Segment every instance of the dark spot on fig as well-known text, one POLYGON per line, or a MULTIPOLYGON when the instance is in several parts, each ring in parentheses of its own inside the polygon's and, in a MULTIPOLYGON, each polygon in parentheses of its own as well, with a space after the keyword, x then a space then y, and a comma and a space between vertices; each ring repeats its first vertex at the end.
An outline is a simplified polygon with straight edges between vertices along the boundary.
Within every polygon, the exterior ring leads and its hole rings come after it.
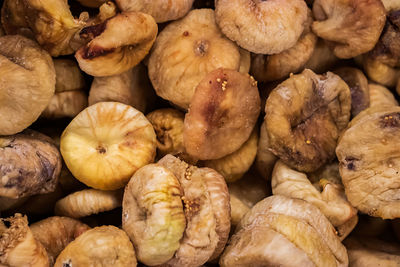
POLYGON ((356 161, 358 161, 360 160, 354 157, 353 157, 350 156, 345 158, 345 163, 344 163, 347 169, 350 170, 355 171, 356 169, 356 161))
POLYGON ((397 11, 393 11, 389 13, 387 17, 389 22, 394 25, 397 29, 398 30, 400 30, 400 10, 395 10, 397 11))
POLYGON ((37 150, 36 155, 38 156, 42 168, 41 169, 40 177, 46 181, 47 181, 51 180, 54 174, 55 168, 55 166, 44 156, 38 151, 37 150))
POLYGON ((357 83, 357 85, 350 87, 352 108, 352 115, 355 116, 360 112, 368 107, 369 103, 366 101, 365 100, 364 93, 361 89, 359 85, 357 83))
POLYGON ((398 112, 394 112, 396 113, 387 114, 380 117, 380 126, 383 128, 395 128, 400 127, 400 113, 398 112))
POLYGON ((92 59, 97 57, 106 55, 113 52, 116 49, 114 48, 107 49, 105 48, 96 46, 90 47, 86 46, 84 49, 84 51, 82 57, 84 59, 92 59))
POLYGON ((106 147, 105 149, 104 147, 99 145, 96 149, 98 152, 98 153, 103 154, 105 154, 107 150, 106 151, 106 147))
POLYGON ((105 22, 95 25, 86 27, 81 30, 80 35, 83 38, 93 39, 103 33, 106 28, 107 22, 106 20, 105 22))
POLYGON ((207 52, 209 47, 209 42, 205 40, 198 40, 195 44, 194 50, 196 55, 200 56, 204 56, 207 52))
POLYGON ((187 37, 188 35, 189 37, 189 32, 188 31, 184 31, 183 34, 183 36, 187 37))
POLYGON ((72 262, 69 258, 69 260, 63 263, 63 267, 72 267, 72 262))

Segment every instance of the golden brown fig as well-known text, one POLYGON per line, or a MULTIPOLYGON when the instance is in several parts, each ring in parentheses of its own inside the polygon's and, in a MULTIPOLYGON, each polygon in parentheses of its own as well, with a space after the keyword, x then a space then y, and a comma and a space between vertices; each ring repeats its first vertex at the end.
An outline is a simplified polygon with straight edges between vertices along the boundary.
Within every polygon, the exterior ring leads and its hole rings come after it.
POLYGON ((1 122, 0 135, 9 135, 17 133, 25 129, 35 121, 46 107, 54 93, 55 87, 55 74, 53 62, 49 54, 41 48, 33 41, 18 35, 7 35, 0 38, 0 118, 1 122))
POLYGON ((0 219, 2 226, 0 232, 0 266, 17 267, 23 266, 30 267, 49 267, 49 260, 45 249, 40 242, 35 239, 28 225, 27 217, 17 213, 12 217, 5 219, 0 219), (7 221, 9 224, 9 228, 2 223, 7 221))
POLYGON ((230 39, 234 41, 245 49, 258 54, 274 54, 279 53, 294 46, 302 33, 305 27, 307 19, 307 6, 304 1, 296 0, 270 1, 236 0, 215 0, 215 8, 216 20, 223 33, 230 39))
POLYGON ((386 86, 392 87, 396 85, 397 80, 400 75, 400 69, 394 68, 377 60, 371 59, 368 55, 363 57, 363 66, 366 73, 369 78, 373 81, 383 85, 386 86))
POLYGON ((169 108, 155 110, 146 116, 147 118, 153 126, 157 136, 157 153, 159 158, 168 154, 176 155, 180 153, 184 152, 183 139, 184 117, 183 113, 175 109, 169 108))
POLYGON ((68 117, 72 118, 79 114, 82 110, 86 108, 88 104, 88 98, 85 92, 80 90, 75 91, 67 91, 56 93, 51 99, 48 106, 46 108, 42 113, 41 116, 45 118, 52 119, 56 119, 61 118, 68 117))
POLYGON ((226 156, 219 159, 212 160, 208 160, 203 162, 204 166, 214 169, 218 172, 224 177, 226 182, 233 182, 239 179, 249 170, 255 159, 257 153, 258 133, 258 129, 259 128, 255 127, 252 133, 247 141, 236 151, 226 156))
POLYGON ((180 243, 179 248, 172 259, 166 263, 166 266, 199 266, 218 257, 222 251, 228 239, 230 228, 230 210, 228 189, 225 180, 220 174, 213 170, 208 168, 197 168, 186 163, 171 155, 167 155, 157 163, 171 170, 178 179, 182 188, 183 192, 182 200, 185 205, 185 215, 187 223, 184 235, 180 243))
POLYGON ((384 219, 400 218, 400 202, 396 197, 400 189, 399 185, 399 145, 397 141, 398 133, 397 129, 400 127, 400 107, 396 106, 386 106, 380 110, 364 116, 354 123, 344 132, 339 141, 336 149, 336 153, 340 163, 340 172, 346 192, 346 196, 353 206, 362 212, 375 217, 380 217, 384 219))
POLYGON ((305 69, 309 69, 315 72, 316 73, 323 73, 329 71, 338 61, 339 60, 334 54, 323 39, 318 38, 314 51, 310 58, 306 63, 304 66, 305 69))
POLYGON ((126 232, 134 244, 139 261, 149 266, 161 265, 173 257, 175 252, 179 247, 179 242, 183 236, 184 231, 186 226, 186 222, 181 201, 182 191, 179 181, 172 172, 158 164, 149 164, 138 170, 133 176, 126 187, 123 199, 123 204, 122 227, 126 232))
POLYGON ((242 50, 236 45, 222 34, 215 22, 214 10, 208 9, 198 9, 192 11, 182 19, 168 24, 158 36, 149 59, 149 76, 157 95, 184 109, 188 108, 196 87, 203 78, 210 72, 220 67, 247 72, 249 52, 242 50))
POLYGON ((85 81, 76 61, 68 59, 54 59, 53 61, 56 74, 56 83, 55 87, 56 92, 60 92, 76 90, 80 90, 84 89, 85 85, 85 81))
POLYGON ((109 0, 76 0, 82 5, 88 7, 95 8, 99 7, 103 4, 109 0))
POLYGON ((380 0, 346 0, 342 1, 334 0, 315 0, 313 4, 313 12, 316 20, 312 26, 314 33, 323 39, 329 42, 333 49, 334 54, 340 58, 349 58, 354 57, 369 51, 374 47, 378 40, 385 23, 385 8, 380 0))
POLYGON ((65 217, 52 216, 37 222, 33 224, 29 227, 35 239, 41 243, 46 250, 49 260, 50 265, 53 266, 55 260, 61 251, 71 242, 80 235, 91 228, 81 222, 71 218, 65 217))
POLYGON ((149 107, 153 101, 154 95, 154 91, 151 87, 147 74, 146 68, 141 63, 135 67, 127 71, 120 74, 106 77, 95 77, 92 83, 89 94, 89 106, 99 102, 108 101, 114 101, 130 105, 142 112, 145 112, 149 107))
POLYGON ((335 229, 318 209, 314 206, 302 200, 296 199, 292 199, 282 196, 273 196, 265 199, 256 204, 242 219, 223 254, 219 262, 222 267, 229 266, 306 266, 348 266, 348 260, 346 250, 335 233, 335 229))
POLYGON ((351 113, 353 117, 355 116, 363 110, 369 107, 370 101, 368 81, 364 74, 359 70, 355 68, 347 67, 343 67, 334 71, 334 73, 338 75, 346 82, 350 89, 351 95, 351 113))
POLYGON ((270 151, 270 144, 267 130, 265 120, 261 125, 260 129, 259 142, 258 141, 257 153, 255 163, 256 167, 258 171, 264 179, 269 180, 270 180, 273 168, 278 158, 270 151))
POLYGON ((257 81, 273 81, 287 77, 291 73, 295 73, 300 71, 308 60, 310 59, 314 51, 317 41, 316 35, 311 31, 312 17, 311 11, 307 12, 309 14, 306 27, 299 39, 293 47, 274 55, 265 55, 257 54, 253 55, 251 63, 251 72, 257 81))
POLYGON ((56 187, 61 168, 61 157, 59 151, 50 138, 37 132, 28 130, 12 136, 4 136, 0 137, 0 177, 2 177, 0 184, 0 196, 12 198, 19 198, 32 195, 48 193, 54 191, 56 187))
POLYGON ((219 68, 207 74, 197 87, 192 100, 189 111, 185 116, 184 125, 184 145, 187 153, 192 156, 201 160, 216 159, 220 158, 232 153, 240 148, 249 137, 256 123, 260 110, 260 99, 257 87, 257 83, 251 76, 243 74, 233 70, 219 68))
POLYGON ((315 171, 325 163, 333 158, 335 153, 336 143, 340 133, 347 125, 349 121, 351 105, 351 99, 349 87, 340 77, 330 72, 323 75, 317 75, 310 70, 306 69, 300 74, 294 75, 276 87, 270 94, 266 104, 266 114, 265 119, 271 151, 285 163, 298 171, 307 172, 315 171))
POLYGON ((88 230, 82 234, 73 241, 67 245, 57 258, 54 267, 95 266, 108 266, 121 267, 130 266, 135 267, 137 266, 137 262, 134 249, 126 233, 123 231, 113 226, 101 226, 88 230))
POLYGON ((158 31, 157 24, 151 16, 140 12, 123 12, 99 24, 84 28, 80 33, 81 38, 87 38, 89 42, 78 50, 75 55, 81 69, 88 74, 94 76, 108 76, 120 74, 139 64, 142 59, 147 55, 155 40, 158 31), (123 30, 123 35, 120 34, 123 30))
POLYGON ((176 0, 172 1, 156 0, 149 1, 135 0, 116 0, 118 7, 123 11, 137 11, 149 14, 155 19, 157 23, 166 22, 166 21, 175 20, 185 16, 191 8, 194 0, 176 0))
POLYGON ((398 106, 399 104, 397 100, 395 98, 392 92, 385 87, 377 84, 369 84, 370 98, 370 107, 374 107, 393 106, 398 106))

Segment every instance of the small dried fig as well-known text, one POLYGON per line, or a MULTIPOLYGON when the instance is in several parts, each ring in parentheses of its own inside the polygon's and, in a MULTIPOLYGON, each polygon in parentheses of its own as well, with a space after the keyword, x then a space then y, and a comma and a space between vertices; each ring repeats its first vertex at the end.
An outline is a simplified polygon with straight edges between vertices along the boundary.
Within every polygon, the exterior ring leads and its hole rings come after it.
POLYGON ((67 91, 56 93, 50 100, 49 104, 46 108, 42 113, 41 116, 45 118, 52 119, 56 119, 61 118, 68 117, 72 118, 79 114, 82 110, 86 108, 88 104, 88 98, 85 92, 81 90, 76 90, 74 91, 67 91))
POLYGON ((56 76, 56 80, 55 91, 60 92, 78 90, 83 90, 85 87, 85 81, 83 76, 76 61, 68 59, 55 59, 53 60, 56 76))
POLYGON ((322 73, 326 72, 332 68, 339 60, 334 54, 323 39, 318 38, 314 51, 309 60, 305 63, 304 67, 305 69, 309 69, 315 72, 316 73, 322 73))

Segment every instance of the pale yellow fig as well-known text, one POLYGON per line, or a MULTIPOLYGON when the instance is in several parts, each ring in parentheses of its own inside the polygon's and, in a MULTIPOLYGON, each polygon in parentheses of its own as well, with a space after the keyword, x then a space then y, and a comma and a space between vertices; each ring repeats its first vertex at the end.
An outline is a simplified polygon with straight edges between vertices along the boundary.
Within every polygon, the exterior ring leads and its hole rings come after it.
POLYGON ((100 226, 86 231, 66 246, 59 255, 56 260, 54 267, 94 266, 105 267, 107 266, 122 267, 130 266, 135 267, 137 266, 137 262, 134 249, 126 233, 122 230, 113 226, 100 226))
POLYGON ((141 167, 153 161, 156 153, 156 137, 153 127, 143 114, 132 107, 121 103, 113 102, 100 102, 85 109, 75 117, 64 131, 61 137, 60 148, 61 153, 68 168, 76 178, 87 185, 96 189, 107 190, 114 190, 125 186, 133 174, 141 167))

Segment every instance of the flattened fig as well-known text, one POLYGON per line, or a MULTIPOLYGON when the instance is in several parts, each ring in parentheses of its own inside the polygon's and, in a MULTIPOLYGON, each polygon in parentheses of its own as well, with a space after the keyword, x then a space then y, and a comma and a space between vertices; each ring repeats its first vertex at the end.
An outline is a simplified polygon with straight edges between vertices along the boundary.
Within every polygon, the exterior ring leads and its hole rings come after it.
POLYGON ((233 70, 219 68, 207 74, 197 87, 192 100, 189 111, 185 116, 184 127, 184 145, 188 154, 199 159, 204 160, 221 158, 238 150, 249 137, 256 123, 260 110, 260 99, 257 87, 257 83, 251 76, 243 74, 233 70))
POLYGON ((277 156, 286 164, 299 171, 306 172, 311 172, 316 170, 329 160, 333 159, 338 137, 342 130, 347 126, 350 117, 351 101, 350 90, 346 83, 338 76, 330 72, 323 75, 318 75, 307 69, 300 74, 294 75, 276 87, 270 94, 267 100, 265 120, 271 151, 277 156))

